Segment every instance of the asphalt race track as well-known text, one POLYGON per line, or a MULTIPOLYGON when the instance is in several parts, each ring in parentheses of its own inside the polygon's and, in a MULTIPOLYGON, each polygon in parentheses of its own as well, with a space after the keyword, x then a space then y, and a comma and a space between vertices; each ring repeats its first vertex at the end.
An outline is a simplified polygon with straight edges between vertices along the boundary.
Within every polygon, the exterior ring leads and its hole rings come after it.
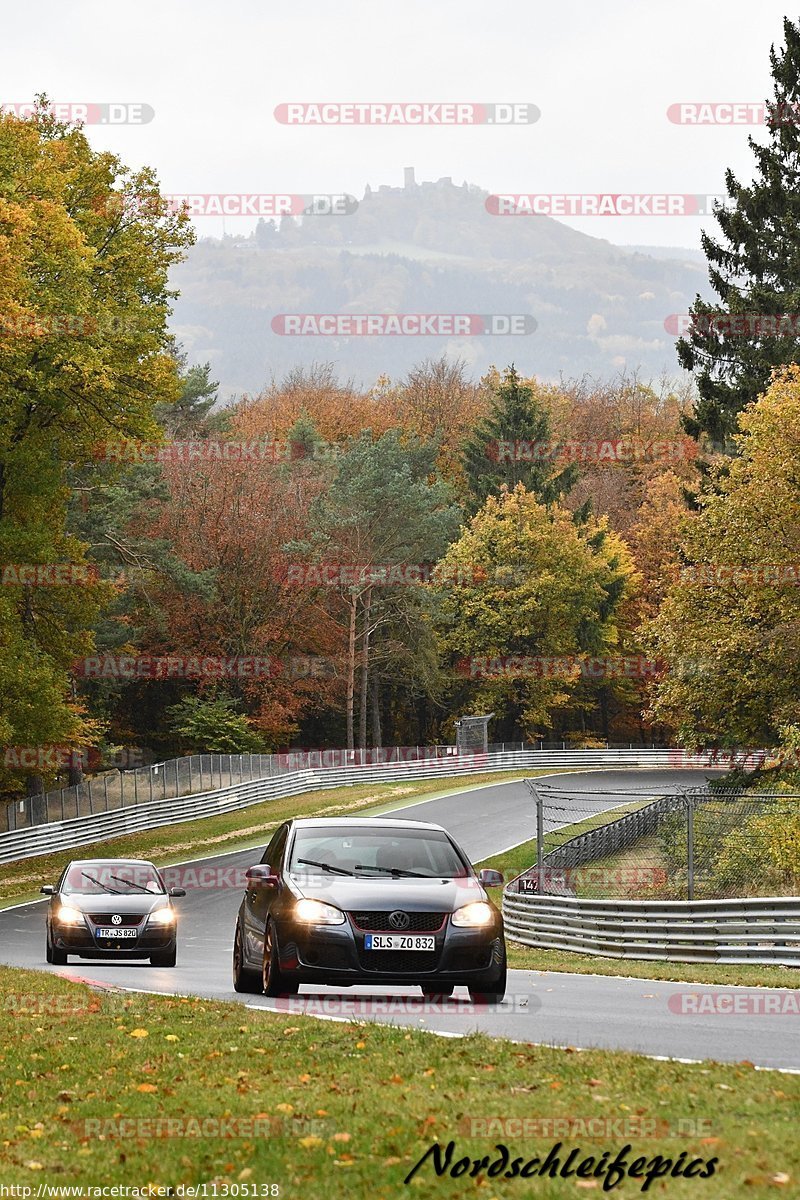
MULTIPOLYGON (((241 898, 240 888, 226 884, 226 868, 245 868, 260 858, 256 849, 204 860, 194 866, 212 869, 215 886, 191 889, 181 901, 178 967, 171 969, 73 958, 65 968, 45 964, 43 901, 0 911, 0 961, 10 965, 55 972, 107 986, 167 993, 192 994, 247 1003, 250 1007, 304 1012, 328 1019, 388 1021, 455 1037, 475 1030, 523 1041, 583 1048, 602 1047, 676 1058, 748 1061, 757 1066, 800 1070, 800 1039, 796 1035, 799 1013, 757 1012, 702 1014, 702 999, 712 994, 755 998, 755 1005, 776 1004, 788 994, 780 990, 727 988, 609 977, 512 970, 505 1002, 496 1009, 475 1007, 458 990, 451 1000, 423 1001, 418 989, 302 988, 299 997, 274 1001, 254 996, 237 996, 232 990, 230 960, 235 915, 241 898)), ((435 822, 447 826, 475 862, 535 837, 535 818, 530 794, 523 781, 486 786, 409 805, 390 815, 435 822)), ((708 773, 685 770, 626 770, 560 775, 553 785, 606 793, 609 808, 626 802, 614 788, 654 795, 706 781, 708 773)))

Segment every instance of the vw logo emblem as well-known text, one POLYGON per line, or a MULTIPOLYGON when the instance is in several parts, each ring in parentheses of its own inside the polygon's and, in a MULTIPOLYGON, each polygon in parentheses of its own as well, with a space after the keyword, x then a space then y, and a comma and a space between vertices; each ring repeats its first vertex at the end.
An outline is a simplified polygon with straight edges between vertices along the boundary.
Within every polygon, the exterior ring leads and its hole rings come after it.
POLYGON ((395 911, 390 914, 388 921, 391 928, 398 930, 407 929, 410 924, 410 919, 407 913, 400 911, 395 911))
POLYGON ((122 916, 118 914, 114 914, 111 919, 113 924, 118 926, 122 924, 122 916))

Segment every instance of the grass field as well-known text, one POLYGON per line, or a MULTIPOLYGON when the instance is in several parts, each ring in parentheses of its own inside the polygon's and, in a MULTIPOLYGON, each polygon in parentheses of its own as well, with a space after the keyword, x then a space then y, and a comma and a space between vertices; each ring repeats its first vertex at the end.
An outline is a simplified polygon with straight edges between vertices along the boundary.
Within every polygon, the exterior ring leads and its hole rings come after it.
MULTIPOLYGON (((511 1158, 542 1159, 561 1141, 561 1163, 573 1148, 599 1161, 605 1150, 611 1159, 628 1144, 627 1161, 660 1155, 674 1163, 717 1158, 713 1178, 657 1180, 647 1194, 668 1197, 751 1198, 776 1194, 797 1195, 800 1155, 796 1132, 800 1109, 800 1076, 755 1071, 748 1065, 681 1064, 610 1052, 572 1052, 475 1036, 454 1040, 403 1029, 257 1012, 238 1005, 188 999, 100 993, 55 976, 33 972, 0 968, 0 1183, 29 1186, 102 1185, 200 1185, 237 1188, 277 1184, 283 1198, 381 1200, 411 1194, 435 1197, 577 1196, 587 1184, 602 1193, 598 1179, 505 1179, 436 1177, 429 1159, 406 1186, 404 1179, 433 1143, 455 1142, 454 1162, 463 1157, 496 1159, 498 1142, 507 1145, 511 1158)), ((629 1197, 641 1194, 644 1179, 627 1179, 613 1192, 629 1197)))

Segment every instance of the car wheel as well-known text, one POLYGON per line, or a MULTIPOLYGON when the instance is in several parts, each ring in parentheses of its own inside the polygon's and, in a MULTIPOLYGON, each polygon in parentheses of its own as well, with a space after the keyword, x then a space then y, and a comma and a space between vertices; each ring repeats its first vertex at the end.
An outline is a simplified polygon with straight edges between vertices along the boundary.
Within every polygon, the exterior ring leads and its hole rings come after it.
POLYGON ((175 944, 169 951, 161 952, 150 955, 150 965, 157 967, 175 967, 177 958, 177 948, 175 944))
POLYGON ((274 923, 270 920, 267 924, 264 941, 264 952, 262 973, 264 994, 271 997, 296 994, 298 990, 298 984, 287 979, 280 969, 280 961, 278 941, 274 923))
POLYGON ((483 980, 475 983, 469 987, 469 994, 474 1003, 491 1005, 501 1003, 505 995, 507 984, 507 966, 505 946, 503 946, 501 961, 493 976, 487 977, 483 980))
POLYGON ((420 986, 424 997, 433 998, 439 997, 444 998, 450 998, 454 990, 454 985, 436 987, 432 985, 425 984, 420 986))
POLYGON ((50 934, 48 929, 46 936, 46 962, 50 964, 53 962, 53 953, 50 938, 50 934))
POLYGON ((51 950, 51 958, 50 960, 53 965, 67 965, 68 956, 66 951, 56 947, 51 943, 50 952, 51 950))
POLYGON ((233 988, 238 993, 262 994, 263 988, 261 976, 256 972, 247 969, 244 965, 243 945, 240 925, 237 921, 233 952, 233 988))

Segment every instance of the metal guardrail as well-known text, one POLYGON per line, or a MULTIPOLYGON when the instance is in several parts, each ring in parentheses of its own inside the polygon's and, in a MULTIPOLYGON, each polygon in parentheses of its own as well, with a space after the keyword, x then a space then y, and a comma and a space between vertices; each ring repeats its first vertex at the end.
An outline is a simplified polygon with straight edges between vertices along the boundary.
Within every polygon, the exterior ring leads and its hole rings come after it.
MULTIPOLYGON (((406 779, 444 778, 506 770, 633 767, 696 768, 704 764, 700 756, 679 750, 606 749, 561 751, 529 750, 455 756, 419 761, 292 771, 190 796, 174 797, 0 834, 0 863, 6 863, 55 851, 77 847, 131 833, 192 820, 306 792, 345 785, 406 779)), ((711 754, 706 765, 715 766, 711 754)))
MULTIPOLYGON (((396 746, 348 750, 337 748, 310 750, 299 749, 269 754, 196 754, 148 764, 131 765, 130 760, 144 755, 141 751, 125 751, 126 766, 85 777, 80 783, 9 801, 5 806, 5 830, 9 831, 91 815, 150 802, 201 793, 296 770, 375 765, 453 757, 458 755, 457 746, 441 744, 432 746, 396 746)), ((574 750, 567 742, 549 743, 539 740, 537 744, 516 742, 495 743, 481 749, 488 753, 534 750, 574 750)), ((594 749, 656 750, 655 746, 613 745, 607 744, 594 749)))
POLYGON ((800 898, 769 897, 729 900, 693 901, 606 901, 513 893, 506 889, 502 903, 508 937, 533 947, 599 955, 605 957, 687 962, 800 966, 800 898))

